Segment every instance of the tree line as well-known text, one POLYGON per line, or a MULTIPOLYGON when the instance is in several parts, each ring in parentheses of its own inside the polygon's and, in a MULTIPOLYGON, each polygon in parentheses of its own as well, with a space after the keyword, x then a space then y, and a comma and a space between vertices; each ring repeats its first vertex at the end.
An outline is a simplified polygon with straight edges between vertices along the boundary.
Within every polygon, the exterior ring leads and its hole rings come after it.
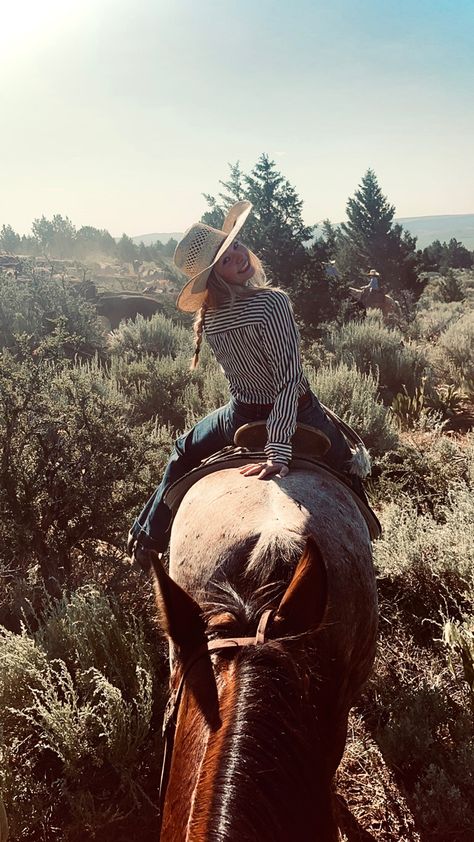
MULTIPOLYGON (((245 241, 262 259, 271 282, 295 292, 302 312, 310 311, 313 324, 332 317, 340 308, 349 284, 361 284, 372 267, 379 272, 386 290, 398 296, 407 293, 416 300, 424 288, 423 271, 446 271, 450 268, 470 268, 474 263, 474 255, 453 237, 448 244, 436 241, 423 250, 417 250, 415 237, 394 221, 395 207, 383 193, 374 170, 368 169, 346 207, 347 221, 338 227, 326 219, 322 226, 322 234, 316 235, 316 226, 305 225, 302 215, 303 202, 295 189, 266 154, 262 154, 251 171, 244 174, 239 163, 231 164, 228 179, 220 182, 222 191, 216 196, 204 194, 208 207, 202 221, 217 227, 221 226, 228 208, 237 201, 248 198, 253 204, 253 213, 246 226, 245 241), (332 261, 338 272, 328 273, 327 266, 332 261)), ((10 225, 3 225, 0 234, 0 249, 19 254, 44 254, 48 256, 86 258, 96 254, 131 262, 135 260, 157 260, 172 256, 177 242, 171 238, 168 243, 136 244, 125 232, 117 242, 107 230, 86 226, 77 230, 69 219, 58 214, 48 221, 44 216, 34 220, 31 235, 19 236, 10 225)))
POLYGON ((148 246, 141 243, 137 245, 125 232, 118 241, 105 229, 98 229, 92 226, 83 226, 77 230, 68 217, 57 214, 50 220, 43 216, 34 220, 30 234, 21 236, 8 224, 4 224, 0 230, 0 251, 31 256, 45 255, 62 259, 69 258, 84 260, 95 256, 100 257, 116 258, 124 262, 131 262, 135 259, 148 260, 157 260, 161 257, 172 257, 177 243, 171 238, 166 244, 158 240, 148 246))

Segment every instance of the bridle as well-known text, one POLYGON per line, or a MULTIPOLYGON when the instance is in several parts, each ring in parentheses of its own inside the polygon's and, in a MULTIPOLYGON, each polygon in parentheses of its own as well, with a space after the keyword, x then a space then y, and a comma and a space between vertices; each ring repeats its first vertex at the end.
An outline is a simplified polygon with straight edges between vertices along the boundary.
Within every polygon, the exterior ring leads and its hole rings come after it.
POLYGON ((165 709, 163 721, 162 733, 164 741, 164 749, 159 792, 160 824, 162 820, 164 805, 169 777, 179 708, 182 698, 185 682, 196 663, 203 658, 215 652, 231 649, 238 649, 250 646, 257 646, 266 642, 265 635, 267 626, 274 609, 266 609, 261 613, 256 632, 254 637, 235 637, 211 640, 199 646, 190 656, 184 665, 178 686, 172 690, 165 709))

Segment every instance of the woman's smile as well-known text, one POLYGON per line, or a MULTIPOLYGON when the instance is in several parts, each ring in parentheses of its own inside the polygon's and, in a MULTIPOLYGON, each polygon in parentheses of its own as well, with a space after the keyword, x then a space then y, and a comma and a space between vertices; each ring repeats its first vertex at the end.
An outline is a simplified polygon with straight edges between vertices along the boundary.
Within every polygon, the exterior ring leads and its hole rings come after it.
POLYGON ((243 244, 236 240, 229 247, 220 258, 215 265, 215 270, 222 279, 229 284, 244 285, 255 273, 255 269, 250 260, 249 251, 243 244))

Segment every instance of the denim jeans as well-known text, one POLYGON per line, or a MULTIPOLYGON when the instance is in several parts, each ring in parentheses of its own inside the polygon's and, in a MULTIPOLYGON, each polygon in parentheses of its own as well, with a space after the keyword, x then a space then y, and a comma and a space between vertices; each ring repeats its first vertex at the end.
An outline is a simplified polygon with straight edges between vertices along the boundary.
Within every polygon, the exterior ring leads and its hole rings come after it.
MULTIPOLYGON (((168 545, 172 516, 170 510, 163 501, 164 494, 172 484, 198 465, 203 460, 224 447, 232 444, 234 435, 237 429, 250 421, 266 420, 271 410, 269 407, 248 406, 232 399, 229 403, 217 409, 200 421, 188 432, 177 439, 161 482, 147 502, 132 527, 132 533, 145 546, 164 552, 168 545)), ((331 446, 323 459, 328 465, 341 472, 345 471, 351 455, 351 451, 341 431, 326 415, 315 395, 310 392, 310 400, 298 412, 296 421, 318 428, 327 435, 331 442, 331 446)))

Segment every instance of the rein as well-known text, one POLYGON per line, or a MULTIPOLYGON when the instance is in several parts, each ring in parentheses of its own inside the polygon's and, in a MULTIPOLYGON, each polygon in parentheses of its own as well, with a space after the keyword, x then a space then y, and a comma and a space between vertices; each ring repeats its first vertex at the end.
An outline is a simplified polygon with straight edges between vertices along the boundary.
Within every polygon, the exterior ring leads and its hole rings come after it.
POLYGON ((270 618, 273 613, 273 609, 267 609, 261 614, 256 633, 254 637, 236 637, 211 640, 203 644, 196 649, 185 663, 178 686, 171 693, 166 706, 163 720, 162 733, 164 740, 164 750, 159 791, 160 823, 162 819, 169 776, 178 714, 186 679, 195 665, 199 660, 216 652, 228 649, 238 649, 253 645, 257 646, 266 642, 265 635, 267 626, 270 618))

